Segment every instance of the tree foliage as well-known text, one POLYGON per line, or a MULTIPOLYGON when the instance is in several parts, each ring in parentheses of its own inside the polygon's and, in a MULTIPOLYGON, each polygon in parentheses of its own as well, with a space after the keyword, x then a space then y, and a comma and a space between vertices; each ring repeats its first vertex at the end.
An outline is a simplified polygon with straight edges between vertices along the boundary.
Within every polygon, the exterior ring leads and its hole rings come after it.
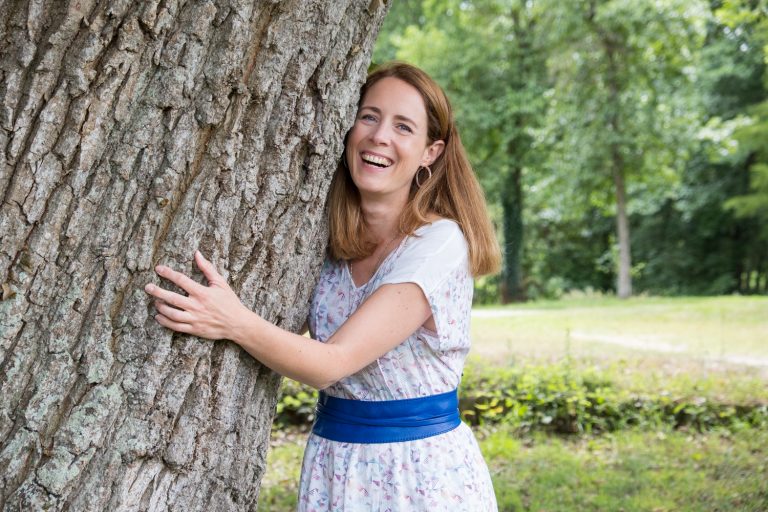
POLYGON ((768 222, 768 117, 766 63, 768 37, 765 0, 692 1, 674 0, 577 0, 566 2, 551 0, 412 0, 395 4, 379 39, 375 59, 403 58, 424 67, 444 86, 455 105, 463 138, 491 203, 505 250, 505 270, 499 281, 484 280, 481 298, 499 292, 508 299, 553 296, 570 289, 592 288, 626 295, 632 290, 656 293, 750 293, 766 291, 768 222))
MULTIPOLYGON (((443 85, 455 104, 463 139, 490 200, 497 205, 497 215, 505 260, 501 280, 503 300, 519 300, 525 297, 522 267, 523 263, 523 205, 525 174, 534 165, 537 154, 532 151, 535 128, 542 117, 544 107, 545 65, 537 28, 541 15, 538 4, 522 1, 483 0, 468 2, 453 0, 432 0, 421 3, 422 24, 409 25, 390 36, 382 46, 391 56, 415 62, 422 66, 443 85)), ((413 3, 400 8, 413 11, 413 3)))

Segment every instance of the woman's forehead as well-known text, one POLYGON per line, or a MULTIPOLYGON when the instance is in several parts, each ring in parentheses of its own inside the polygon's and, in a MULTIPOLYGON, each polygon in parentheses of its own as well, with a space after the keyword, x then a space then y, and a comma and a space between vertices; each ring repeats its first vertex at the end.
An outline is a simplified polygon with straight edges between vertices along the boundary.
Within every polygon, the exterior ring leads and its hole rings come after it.
POLYGON ((375 107, 385 115, 396 115, 408 117, 421 124, 426 124, 426 108, 421 93, 413 86, 399 78, 391 77, 385 77, 374 83, 366 92, 361 103, 361 109, 365 107, 375 107))

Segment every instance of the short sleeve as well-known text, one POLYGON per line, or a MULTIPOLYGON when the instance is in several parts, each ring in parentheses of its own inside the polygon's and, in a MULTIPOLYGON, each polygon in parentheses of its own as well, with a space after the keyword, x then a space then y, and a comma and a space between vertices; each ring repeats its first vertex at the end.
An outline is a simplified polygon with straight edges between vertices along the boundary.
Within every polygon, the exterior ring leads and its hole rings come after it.
POLYGON ((467 243, 461 230, 454 221, 445 219, 436 222, 416 230, 415 236, 409 237, 389 272, 383 278, 380 284, 394 284, 411 282, 420 286, 428 299, 440 285, 455 271, 468 265, 468 250, 467 243))
MULTIPOLYGON (((419 329, 418 336, 434 351, 444 357, 448 353, 455 354, 457 367, 461 366, 466 353, 469 349, 469 326, 473 286, 469 269, 468 246, 462 231, 454 221, 442 220, 417 230, 414 237, 409 238, 391 269, 383 278, 381 284, 415 283, 421 288, 430 306, 436 326, 437 332, 430 331, 423 328, 419 329)), ((456 380, 461 375, 458 370, 456 380)))

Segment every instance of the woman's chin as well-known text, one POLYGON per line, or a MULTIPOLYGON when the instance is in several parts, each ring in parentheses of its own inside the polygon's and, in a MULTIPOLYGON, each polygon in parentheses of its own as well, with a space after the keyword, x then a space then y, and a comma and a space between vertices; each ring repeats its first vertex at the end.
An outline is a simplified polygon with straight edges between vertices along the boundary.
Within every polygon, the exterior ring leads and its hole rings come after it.
POLYGON ((409 195, 409 187, 402 187, 396 188, 381 186, 364 186, 358 188, 361 198, 365 200, 385 201, 399 204, 403 204, 407 202, 409 195))

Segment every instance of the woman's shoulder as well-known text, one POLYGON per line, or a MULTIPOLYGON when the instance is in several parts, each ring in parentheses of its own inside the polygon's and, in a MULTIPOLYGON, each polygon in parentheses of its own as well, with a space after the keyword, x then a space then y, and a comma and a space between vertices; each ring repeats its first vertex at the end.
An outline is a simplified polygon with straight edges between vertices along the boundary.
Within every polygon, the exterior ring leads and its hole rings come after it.
POLYGON ((458 269, 468 269, 468 246, 459 225, 451 219, 438 218, 416 229, 413 234, 407 237, 390 262, 386 271, 383 283, 415 282, 421 286, 427 296, 434 292, 442 283, 458 269))
POLYGON ((457 222, 451 219, 443 218, 437 218, 415 230, 412 236, 408 237, 405 243, 405 251, 415 255, 448 257, 450 259, 467 254, 468 247, 462 231, 457 222))
POLYGON ((426 238, 445 241, 449 241, 455 239, 466 243, 463 233, 458 223, 452 219, 439 217, 432 220, 413 231, 416 238, 426 238))

